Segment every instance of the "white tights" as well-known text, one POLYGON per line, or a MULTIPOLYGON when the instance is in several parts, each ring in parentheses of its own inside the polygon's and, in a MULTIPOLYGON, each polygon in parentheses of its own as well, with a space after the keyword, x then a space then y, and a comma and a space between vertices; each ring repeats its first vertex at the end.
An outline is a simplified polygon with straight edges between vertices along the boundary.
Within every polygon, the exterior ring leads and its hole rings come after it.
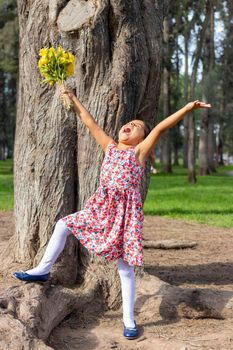
MULTIPOLYGON (((48 245, 46 249, 43 257, 38 266, 34 268, 27 271, 26 272, 31 275, 41 275, 49 273, 53 265, 64 248, 66 241, 67 237, 72 233, 66 226, 64 222, 60 219, 56 224, 54 231, 49 241, 48 245)), ((126 327, 134 327, 134 311, 135 289, 134 267, 130 265, 121 259, 119 259, 117 263, 118 271, 120 276, 121 284, 123 307, 123 321, 126 327)))

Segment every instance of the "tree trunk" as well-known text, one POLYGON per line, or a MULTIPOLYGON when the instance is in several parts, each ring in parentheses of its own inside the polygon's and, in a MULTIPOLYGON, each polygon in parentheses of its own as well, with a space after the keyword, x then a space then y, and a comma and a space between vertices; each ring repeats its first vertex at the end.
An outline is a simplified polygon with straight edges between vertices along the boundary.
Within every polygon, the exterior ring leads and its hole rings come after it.
POLYGON ((8 120, 6 112, 6 98, 5 94, 6 88, 6 78, 4 73, 0 68, 0 128, 0 160, 4 160, 6 159, 7 151, 7 122, 8 120))
MULTIPOLYGON (((185 66, 184 81, 185 85, 184 89, 185 97, 185 101, 188 101, 189 95, 189 70, 188 72, 189 66, 189 37, 190 35, 188 31, 186 29, 184 38, 185 48, 185 66)), ((184 168, 188 168, 188 145, 189 141, 188 136, 189 138, 188 127, 188 118, 184 118, 183 120, 184 132, 183 151, 183 164, 184 168)))
MULTIPOLYGON (((60 45, 76 54, 76 70, 74 79, 70 80, 81 101, 107 133, 116 138, 120 125, 133 118, 142 118, 154 125, 160 84, 160 63, 161 17, 153 1, 146 1, 143 6, 139 1, 132 3, 121 1, 102 2, 97 7, 94 2, 74 1, 64 2, 63 10, 57 1, 44 2, 38 0, 30 4, 19 1, 20 47, 20 77, 18 97, 18 109, 15 148, 15 195, 16 239, 15 256, 18 261, 27 261, 29 265, 40 260, 55 223, 59 218, 80 209, 98 185, 98 179, 103 153, 85 128, 72 112, 68 112, 63 109, 56 88, 41 87, 37 65, 39 48, 51 45, 56 46, 60 45), (139 110, 144 110, 140 115, 139 110)), ((77 254, 75 238, 70 240, 60 265, 63 269, 68 280, 74 283, 77 277, 77 260, 85 266, 89 260, 89 254, 77 254)))
POLYGON ((174 165, 178 166, 179 164, 179 149, 176 143, 173 147, 174 154, 173 165, 174 165))
MULTIPOLYGON (((189 144, 188 145, 189 149, 188 150, 188 181, 191 183, 196 183, 197 179, 196 180, 195 161, 195 114, 193 111, 188 117, 189 144)), ((190 92, 191 100, 195 100, 195 90, 197 77, 197 73, 199 62, 201 57, 204 39, 208 24, 210 6, 206 6, 206 13, 204 21, 201 29, 200 30, 199 37, 199 41, 197 42, 197 46, 194 63, 193 66, 191 80, 191 90, 190 92)))
POLYGON ((216 137, 214 131, 214 126, 213 115, 212 115, 209 123, 208 142, 208 158, 209 168, 211 172, 211 173, 216 172, 216 154, 217 156, 216 147, 216 137))
MULTIPOLYGON (((176 70, 175 79, 175 84, 173 88, 176 91, 173 91, 173 105, 174 105, 177 110, 178 108, 179 102, 181 98, 182 94, 181 91, 180 70, 180 65, 181 63, 179 57, 180 50, 179 52, 178 36, 176 36, 175 41, 175 54, 176 58, 175 63, 176 70)), ((171 129, 172 139, 173 165, 179 166, 179 149, 182 147, 183 143, 182 136, 180 130, 180 126, 182 122, 180 121, 178 124, 174 125, 175 126, 171 129)))
POLYGON ((233 123, 232 112, 232 97, 233 75, 233 60, 232 62, 233 50, 232 42, 233 36, 233 28, 232 24, 233 18, 233 8, 232 1, 228 0, 226 3, 226 7, 222 15, 222 19, 224 26, 225 38, 223 42, 223 50, 221 59, 222 73, 222 96, 221 111, 219 121, 220 126, 219 135, 219 140, 218 151, 220 154, 220 162, 224 164, 223 153, 227 153, 228 149, 230 154, 232 154, 232 135, 233 131, 232 127, 233 123))
MULTIPOLYGON (((24 268, 37 264, 41 258, 57 220, 82 208, 86 200, 95 190, 98 184, 103 152, 91 137, 88 131, 75 116, 73 112, 68 112, 62 107, 56 87, 41 86, 37 65, 39 49, 46 46, 63 46, 65 50, 74 52, 76 59, 75 76, 67 82, 74 88, 81 101, 107 133, 117 140, 118 128, 124 123, 134 118, 142 118, 154 127, 160 88, 161 61, 160 56, 163 16, 161 4, 154 1, 136 1, 116 0, 95 2, 79 0, 61 1, 54 0, 26 2, 18 0, 20 39, 20 74, 17 103, 17 121, 14 154, 15 217, 16 229, 15 235, 4 252, 4 264, 12 264, 12 253, 15 262, 21 263, 24 268)), ((52 280, 66 285, 78 282, 92 299, 99 288, 109 308, 119 306, 120 294, 119 290, 120 282, 113 265, 87 253, 74 237, 70 237, 62 254, 54 268, 52 280), (59 267, 59 274, 55 273, 59 267)), ((67 290, 47 286, 49 292, 45 292, 43 288, 35 290, 36 302, 27 314, 14 313, 16 319, 31 323, 27 330, 23 329, 24 334, 45 339, 49 336, 49 331, 74 309, 74 289, 67 294, 67 290), (54 299, 53 312, 48 311, 54 299), (47 318, 48 323, 47 331, 44 323, 47 318), (43 304, 45 293, 48 300, 43 304)), ((150 170, 147 165, 142 184, 142 196, 144 201, 147 190, 150 170)), ((23 292, 16 288, 14 298, 25 293, 25 306, 34 292, 22 287, 23 292)), ((12 311, 12 307, 3 302, 6 314, 12 311)), ((84 304, 88 301, 78 289, 84 304)), ((22 300, 15 300, 13 305, 18 305, 22 300)), ((166 7, 166 1, 162 6, 166 7)))
POLYGON ((217 155, 217 159, 218 165, 224 165, 223 153, 224 137, 224 131, 223 133, 224 127, 224 121, 226 113, 226 102, 225 89, 224 78, 223 80, 223 85, 222 87, 223 91, 222 98, 220 106, 219 126, 218 136, 217 155))
MULTIPOLYGON (((215 171, 216 171, 215 162, 215 144, 214 135, 213 112, 210 110, 203 110, 201 115, 200 128, 199 153, 199 157, 200 175, 207 175, 215 171)), ((215 64, 214 41, 214 12, 213 3, 208 1, 207 4, 207 16, 208 25, 206 29, 205 36, 205 41, 203 59, 203 69, 204 73, 202 82, 203 90, 203 100, 209 101, 214 99, 214 92, 211 85, 212 75, 214 68, 215 64)))
POLYGON ((202 113, 200 124, 200 129, 199 148, 199 167, 200 175, 207 175, 211 173, 210 171, 208 159, 208 141, 209 115, 208 110, 203 110, 202 113))
MULTIPOLYGON (((209 134, 208 137, 208 157, 209 167, 211 172, 216 172, 216 137, 214 131, 214 116, 212 111, 210 110, 209 134)), ((211 79, 211 74, 214 70, 215 66, 215 43, 214 39, 215 23, 215 18, 214 14, 215 10, 214 8, 215 4, 215 1, 211 2, 210 3, 211 8, 210 11, 210 24, 209 29, 207 32, 209 36, 209 50, 210 52, 209 57, 210 65, 209 63, 210 69, 210 77, 211 79)), ((215 91, 210 90, 210 93, 209 100, 213 100, 215 95, 215 91)))
POLYGON ((195 160, 195 119, 194 112, 192 112, 188 117, 188 131, 189 135, 188 154, 188 182, 191 183, 196 183, 197 179, 196 179, 195 160))
MULTIPOLYGON (((164 45, 163 70, 163 113, 165 118, 169 116, 171 111, 170 104, 171 93, 170 82, 171 57, 170 53, 169 40, 171 32, 171 25, 169 17, 165 17, 164 22, 164 31, 163 33, 164 45)), ((161 153, 162 171, 166 173, 172 172, 171 157, 171 134, 169 129, 161 136, 161 153)))

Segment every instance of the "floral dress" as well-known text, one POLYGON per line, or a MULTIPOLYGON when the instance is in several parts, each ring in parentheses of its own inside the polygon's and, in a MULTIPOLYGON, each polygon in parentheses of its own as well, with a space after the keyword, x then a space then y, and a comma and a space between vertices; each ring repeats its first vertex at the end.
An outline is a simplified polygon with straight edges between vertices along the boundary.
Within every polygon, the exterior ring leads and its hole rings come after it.
POLYGON ((140 181, 144 168, 139 165, 135 157, 134 147, 124 150, 119 150, 116 143, 112 142, 108 147, 102 164, 100 178, 100 184, 94 194, 89 198, 84 207, 84 209, 62 218, 66 225, 80 242, 84 246, 91 252, 108 260, 112 260, 121 258, 130 265, 143 266, 142 232, 143 222, 142 202, 140 192, 140 181))

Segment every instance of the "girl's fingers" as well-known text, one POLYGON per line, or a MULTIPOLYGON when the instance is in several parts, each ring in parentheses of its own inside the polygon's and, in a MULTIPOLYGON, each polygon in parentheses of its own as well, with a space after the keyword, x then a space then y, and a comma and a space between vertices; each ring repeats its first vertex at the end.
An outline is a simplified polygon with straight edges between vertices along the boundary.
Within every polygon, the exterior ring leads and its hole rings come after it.
POLYGON ((200 102, 200 107, 205 108, 210 108, 213 106, 211 104, 201 103, 200 102))
POLYGON ((189 111, 200 108, 212 108, 212 105, 198 100, 194 100, 196 101, 190 102, 187 104, 187 110, 189 111))
POLYGON ((210 104, 208 104, 204 102, 202 102, 198 100, 197 100, 195 101, 194 102, 194 106, 197 108, 210 108, 213 106, 210 104))
POLYGON ((63 86, 60 86, 59 89, 60 93, 67 93, 71 91, 70 89, 63 86))
POLYGON ((68 96, 70 99, 73 95, 73 94, 71 90, 65 89, 61 89, 59 92, 60 97, 63 101, 66 97, 64 96, 68 96))
POLYGON ((63 93, 63 94, 68 95, 68 96, 73 94, 71 90, 65 90, 63 93))
POLYGON ((63 89, 61 91, 60 89, 60 94, 66 94, 70 91, 63 89))

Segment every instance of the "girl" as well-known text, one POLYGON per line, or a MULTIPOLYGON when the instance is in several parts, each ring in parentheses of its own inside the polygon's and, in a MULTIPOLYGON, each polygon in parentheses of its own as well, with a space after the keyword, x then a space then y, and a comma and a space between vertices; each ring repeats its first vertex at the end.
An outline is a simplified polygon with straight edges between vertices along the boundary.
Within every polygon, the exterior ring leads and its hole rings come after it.
POLYGON ((67 236, 72 233, 90 251, 108 260, 117 260, 117 266, 121 281, 123 309, 124 336, 128 339, 138 338, 138 329, 134 317, 134 307, 135 289, 134 266, 143 266, 142 232, 143 220, 142 204, 140 194, 140 181, 144 168, 146 160, 163 132, 177 123, 189 112, 198 108, 211 108, 210 104, 197 101, 191 102, 181 109, 161 122, 149 133, 144 121, 135 119, 121 127, 119 134, 118 144, 100 128, 93 118, 70 89, 61 87, 59 96, 63 99, 66 93, 73 103, 73 107, 83 123, 87 126, 93 136, 100 145, 105 153, 105 157, 102 165, 100 177, 100 184, 96 191, 87 202, 84 209, 60 219, 56 224, 55 228, 42 259, 38 266, 25 272, 14 272, 13 275, 17 278, 24 281, 46 281, 49 277, 51 268, 64 248, 67 236))

